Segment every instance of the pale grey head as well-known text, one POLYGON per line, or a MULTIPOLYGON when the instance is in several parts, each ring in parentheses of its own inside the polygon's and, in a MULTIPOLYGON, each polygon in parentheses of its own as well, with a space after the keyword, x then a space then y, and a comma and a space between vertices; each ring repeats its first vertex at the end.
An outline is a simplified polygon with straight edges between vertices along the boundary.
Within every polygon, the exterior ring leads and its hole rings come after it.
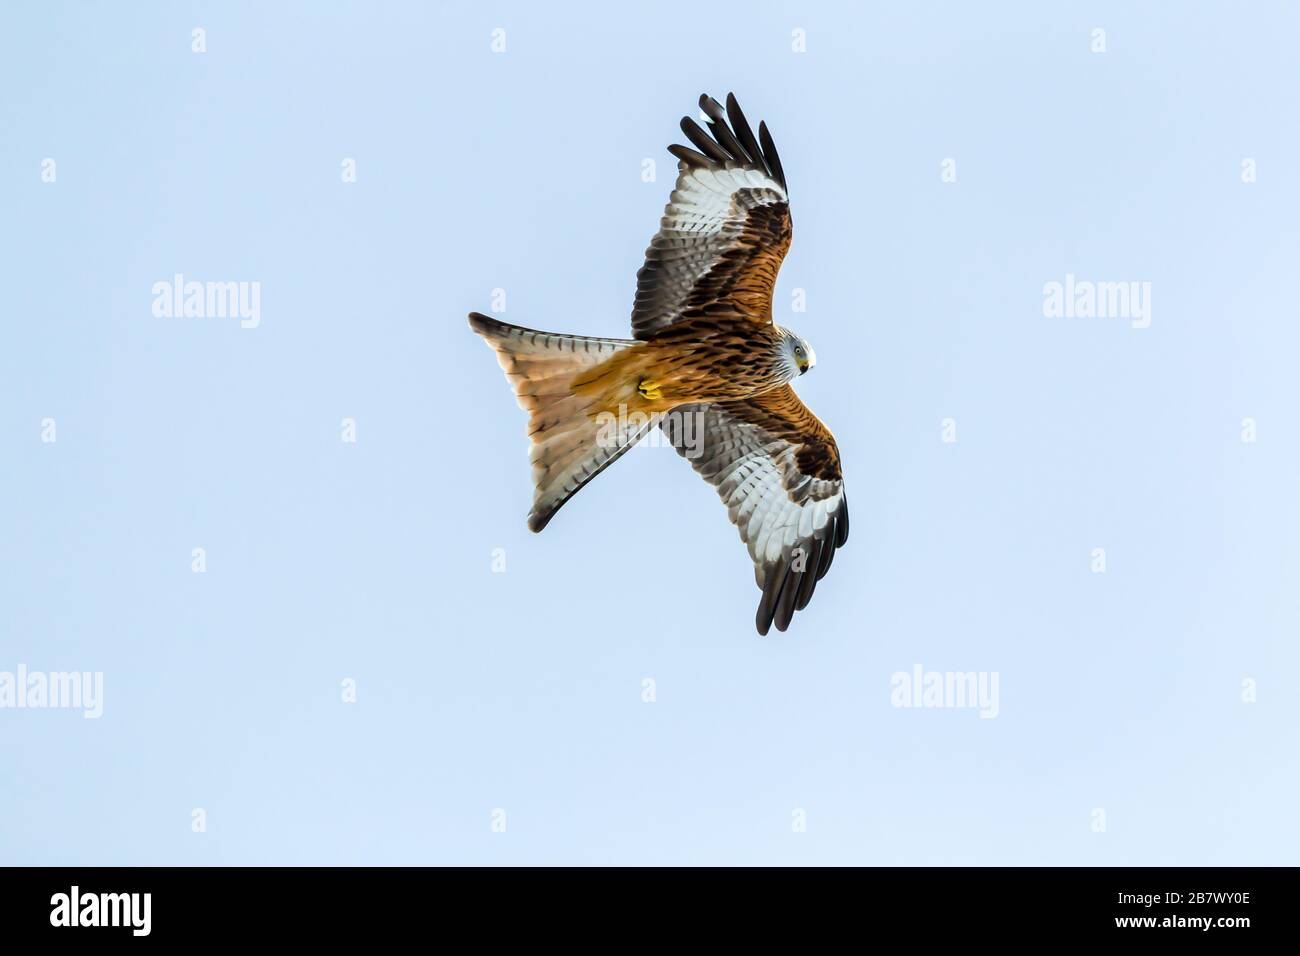
POLYGON ((782 327, 778 327, 781 334, 778 343, 778 362, 784 374, 785 381, 791 381, 813 368, 816 363, 816 354, 810 343, 794 332, 782 327))

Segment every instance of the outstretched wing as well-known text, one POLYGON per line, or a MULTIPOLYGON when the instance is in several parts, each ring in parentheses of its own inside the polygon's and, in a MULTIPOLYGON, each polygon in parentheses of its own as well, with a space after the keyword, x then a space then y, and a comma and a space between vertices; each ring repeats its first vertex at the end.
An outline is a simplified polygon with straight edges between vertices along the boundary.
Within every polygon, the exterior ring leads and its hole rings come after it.
POLYGON ((808 606, 818 581, 828 572, 836 550, 848 540, 849 521, 838 450, 831 433, 787 385, 750 399, 682 406, 667 414, 661 425, 676 448, 718 492, 754 561, 757 584, 763 592, 755 619, 759 634, 766 634, 773 622, 779 631, 786 631, 794 612, 808 606))
POLYGON ((631 328, 636 339, 647 339, 679 320, 687 311, 721 305, 755 322, 770 322, 772 296, 778 270, 791 241, 791 225, 785 179, 781 164, 765 124, 760 123, 757 141, 733 94, 728 94, 725 114, 720 103, 702 94, 699 107, 709 117, 707 133, 689 116, 682 119, 681 128, 698 150, 673 144, 668 150, 680 160, 678 178, 656 235, 652 240, 640 269, 631 328))

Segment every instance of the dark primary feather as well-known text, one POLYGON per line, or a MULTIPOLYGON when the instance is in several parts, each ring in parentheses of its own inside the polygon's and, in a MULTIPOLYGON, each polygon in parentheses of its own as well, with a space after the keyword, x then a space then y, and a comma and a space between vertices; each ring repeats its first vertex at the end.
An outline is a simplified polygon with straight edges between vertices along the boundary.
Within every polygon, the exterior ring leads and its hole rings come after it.
MULTIPOLYGON (((732 126, 751 161, 756 164, 761 160, 761 149, 734 95, 729 93, 727 99, 727 112, 732 126)), ((785 187, 785 183, 782 178, 781 185, 785 187)))
POLYGON ((733 134, 728 125, 721 106, 713 98, 702 94, 699 105, 710 118, 709 131, 733 161, 744 164, 754 162, 753 158, 748 154, 733 134))
POLYGON ((712 138, 690 117, 683 117, 680 123, 681 128, 693 145, 715 162, 725 165, 732 159, 720 145, 712 138))
POLYGON ((680 160, 692 166, 704 167, 708 167, 710 160, 704 155, 695 150, 677 144, 673 144, 668 147, 669 152, 680 160))
POLYGON ((786 183, 783 169, 772 138, 764 122, 760 122, 759 136, 765 158, 769 169, 774 178, 785 187, 786 183))

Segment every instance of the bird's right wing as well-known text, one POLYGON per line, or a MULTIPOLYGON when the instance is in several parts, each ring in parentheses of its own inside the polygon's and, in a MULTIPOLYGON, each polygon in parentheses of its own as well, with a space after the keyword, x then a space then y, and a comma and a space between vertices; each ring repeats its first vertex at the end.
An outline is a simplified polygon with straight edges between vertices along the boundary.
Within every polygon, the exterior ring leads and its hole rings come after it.
POLYGON ((817 582, 828 572, 836 550, 847 542, 849 523, 838 449, 830 432, 787 385, 751 399, 681 406, 668 413, 661 425, 675 447, 718 492, 753 559, 757 583, 763 593, 755 618, 759 634, 766 634, 774 622, 779 631, 786 631, 794 612, 808 606, 817 582))
POLYGON ((761 123, 757 140, 734 96, 729 94, 725 110, 712 98, 702 94, 699 106, 709 118, 707 133, 687 116, 680 125, 697 150, 675 144, 668 149, 680 160, 678 177, 657 233, 646 252, 645 264, 640 268, 632 318, 633 337, 644 340, 679 321, 689 310, 714 308, 758 322, 769 322, 776 276, 791 241, 792 230, 784 173, 766 125, 761 123))

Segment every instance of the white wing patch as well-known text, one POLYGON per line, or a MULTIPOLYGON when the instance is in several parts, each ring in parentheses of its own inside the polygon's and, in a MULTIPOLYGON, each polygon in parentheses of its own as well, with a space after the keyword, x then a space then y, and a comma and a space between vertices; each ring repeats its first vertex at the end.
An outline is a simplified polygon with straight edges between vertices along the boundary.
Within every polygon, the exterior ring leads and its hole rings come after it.
POLYGON ((639 283, 634 309, 634 334, 641 335, 673 323, 681 317, 695 283, 714 266, 741 235, 753 207, 787 203, 786 193, 780 184, 756 170, 737 167, 721 169, 683 166, 661 222, 661 228, 646 252, 646 264, 638 274, 639 283), (743 192, 745 203, 738 202, 743 192))

